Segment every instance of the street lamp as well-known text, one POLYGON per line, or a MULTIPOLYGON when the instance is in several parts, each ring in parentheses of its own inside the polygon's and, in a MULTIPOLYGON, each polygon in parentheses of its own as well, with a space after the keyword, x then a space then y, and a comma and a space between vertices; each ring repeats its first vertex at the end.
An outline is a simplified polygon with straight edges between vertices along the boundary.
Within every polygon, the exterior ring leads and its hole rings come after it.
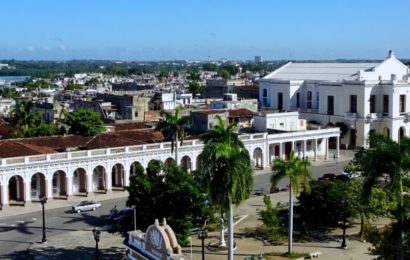
POLYGON ((204 242, 204 241, 207 237, 208 230, 207 228, 206 219, 204 225, 198 232, 198 238, 201 239, 202 243, 201 246, 202 244, 202 260, 205 260, 204 242))
POLYGON ((344 198, 343 203, 343 230, 342 241, 341 248, 344 249, 347 247, 346 240, 346 198, 344 198))
POLYGON ((101 232, 94 227, 93 232, 92 230, 94 237, 94 238, 96 242, 96 260, 100 259, 99 258, 98 243, 100 240, 100 234, 101 232))
POLYGON ((43 231, 42 243, 47 243, 47 240, 45 226, 45 204, 47 201, 47 197, 45 196, 40 196, 40 202, 42 206, 42 233, 43 231))

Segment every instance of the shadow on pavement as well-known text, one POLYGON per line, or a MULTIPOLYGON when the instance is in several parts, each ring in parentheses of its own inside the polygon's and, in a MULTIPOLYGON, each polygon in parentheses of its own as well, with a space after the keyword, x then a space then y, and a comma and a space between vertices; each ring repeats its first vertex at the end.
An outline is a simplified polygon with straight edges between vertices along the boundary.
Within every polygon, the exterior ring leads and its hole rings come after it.
MULTIPOLYGON (((29 249, 29 254, 34 257, 38 258, 49 259, 79 259, 83 260, 94 259, 96 258, 96 253, 95 248, 85 247, 80 246, 75 248, 55 248, 53 247, 37 248, 34 250, 29 249)), ((126 251, 124 248, 116 247, 109 248, 99 249, 99 259, 126 259, 126 251)))
POLYGON ((18 260, 22 259, 24 260, 29 259, 33 259, 28 253, 25 249, 24 251, 20 251, 11 253, 6 255, 2 255, 1 254, 0 259, 9 259, 18 260))

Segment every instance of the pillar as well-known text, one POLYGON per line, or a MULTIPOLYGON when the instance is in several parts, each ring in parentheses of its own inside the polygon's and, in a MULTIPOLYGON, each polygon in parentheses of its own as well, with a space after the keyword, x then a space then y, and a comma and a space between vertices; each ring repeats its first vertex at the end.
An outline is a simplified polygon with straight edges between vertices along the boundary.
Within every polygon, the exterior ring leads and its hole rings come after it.
POLYGON ((327 161, 329 154, 329 139, 327 136, 324 141, 325 141, 325 158, 327 161))
POLYGON ((24 200, 27 204, 27 202, 31 202, 31 181, 24 181, 24 200))
POLYGON ((9 203, 9 196, 8 187, 8 183, 3 183, 1 186, 1 203, 4 207, 4 205, 8 205, 9 203))
POLYGON ((107 172, 105 169, 106 183, 106 187, 105 187, 107 191, 111 191, 112 189, 112 172, 107 172))
POLYGON ((53 194, 52 187, 53 189, 52 182, 52 178, 45 178, 46 186, 46 196, 48 199, 52 199, 53 198, 53 194))
POLYGON ((314 161, 317 161, 317 151, 318 147, 317 149, 318 143, 318 142, 316 138, 315 137, 313 146, 314 152, 314 161))
POLYGON ((306 158, 306 149, 307 143, 306 139, 304 140, 303 141, 303 157, 306 158))
POLYGON ((95 191, 93 189, 93 170, 89 171, 88 169, 86 173, 86 177, 87 183, 86 182, 87 192, 89 192, 87 193, 95 191))
POLYGON ((279 159, 283 159, 283 146, 282 148, 283 144, 281 143, 279 143, 279 159))
POLYGON ((73 175, 69 176, 70 175, 66 175, 66 179, 67 195, 69 196, 73 195, 73 175))
POLYGON ((338 135, 336 138, 336 157, 339 158, 340 156, 340 138, 338 135))

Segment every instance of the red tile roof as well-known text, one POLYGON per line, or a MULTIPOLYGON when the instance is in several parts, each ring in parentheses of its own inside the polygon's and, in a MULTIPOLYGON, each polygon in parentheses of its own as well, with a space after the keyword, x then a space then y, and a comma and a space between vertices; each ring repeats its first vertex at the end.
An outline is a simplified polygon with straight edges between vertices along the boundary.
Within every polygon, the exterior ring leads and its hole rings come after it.
POLYGON ((56 151, 48 147, 37 146, 35 145, 24 143, 20 141, 14 140, 7 140, 0 142, 0 157, 2 158, 15 157, 24 156, 35 155, 51 153, 55 153, 56 151))

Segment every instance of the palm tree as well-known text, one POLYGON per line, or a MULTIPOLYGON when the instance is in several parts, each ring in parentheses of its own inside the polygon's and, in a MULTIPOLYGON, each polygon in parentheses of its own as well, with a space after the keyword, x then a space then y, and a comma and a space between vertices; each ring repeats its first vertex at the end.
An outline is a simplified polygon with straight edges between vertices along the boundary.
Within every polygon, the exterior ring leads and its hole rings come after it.
POLYGON ((182 146, 183 142, 185 133, 184 126, 191 123, 191 119, 186 116, 181 117, 181 106, 177 106, 174 115, 161 109, 160 115, 163 120, 159 122, 155 129, 158 131, 162 131, 170 136, 171 136, 171 153, 174 153, 174 147, 175 145, 175 161, 178 166, 178 141, 179 139, 182 146))
POLYGON ((293 250, 292 248, 293 238, 293 206, 294 202, 293 198, 293 194, 297 195, 300 191, 301 184, 303 184, 304 188, 306 192, 310 192, 309 180, 312 180, 313 178, 312 174, 308 168, 306 168, 310 166, 310 162, 307 160, 303 160, 300 158, 295 156, 295 153, 292 151, 289 156, 288 160, 278 159, 274 159, 272 169, 273 173, 271 179, 272 186, 276 186, 279 181, 285 177, 289 177, 289 219, 288 250, 288 254, 291 254, 293 250))
POLYGON ((228 213, 228 259, 233 260, 233 210, 232 205, 238 205, 249 197, 253 186, 253 173, 251 161, 248 151, 245 148, 236 131, 236 124, 226 127, 222 118, 217 115, 217 124, 208 132, 202 138, 205 144, 202 152, 199 157, 204 163, 201 169, 209 195, 212 204, 216 205, 222 211, 228 213))
POLYGON ((14 134, 15 136, 22 137, 29 129, 29 128, 33 127, 41 121, 41 115, 39 112, 35 112, 33 111, 34 105, 32 102, 23 100, 17 104, 15 108, 12 112, 12 121, 16 127, 16 130, 14 134))
POLYGON ((406 137, 401 138, 398 143, 383 135, 377 134, 371 134, 369 140, 369 149, 361 149, 355 156, 353 163, 363 171, 365 179, 364 179, 362 195, 364 201, 369 202, 369 195, 379 179, 387 174, 390 180, 385 184, 393 194, 399 194, 400 204, 399 206, 398 204, 399 214, 397 221, 400 231, 399 244, 397 247, 397 259, 404 259, 404 233, 402 232, 402 228, 404 216, 403 199, 403 181, 410 169, 410 138, 406 137))

